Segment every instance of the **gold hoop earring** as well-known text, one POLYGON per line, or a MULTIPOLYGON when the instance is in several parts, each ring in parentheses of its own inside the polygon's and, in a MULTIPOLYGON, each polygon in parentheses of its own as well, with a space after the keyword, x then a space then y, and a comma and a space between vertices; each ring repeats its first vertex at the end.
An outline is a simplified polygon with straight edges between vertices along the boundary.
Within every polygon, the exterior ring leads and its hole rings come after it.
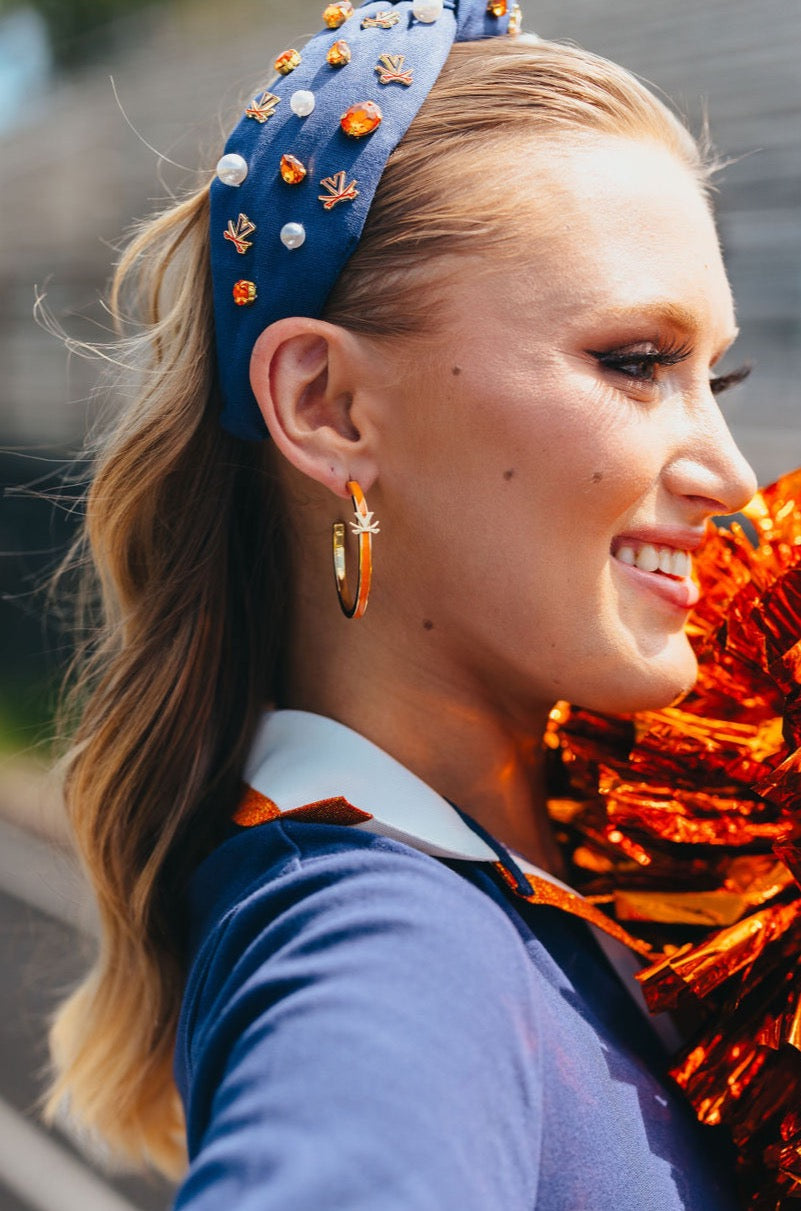
POLYGON ((379 534, 379 526, 372 512, 368 510, 363 492, 357 481, 351 480, 345 484, 352 499, 356 520, 350 523, 352 531, 358 536, 358 565, 356 589, 352 599, 348 588, 346 566, 345 526, 344 522, 335 522, 332 529, 334 573, 339 602, 344 615, 349 618, 359 618, 365 614, 372 580, 372 534, 379 534))

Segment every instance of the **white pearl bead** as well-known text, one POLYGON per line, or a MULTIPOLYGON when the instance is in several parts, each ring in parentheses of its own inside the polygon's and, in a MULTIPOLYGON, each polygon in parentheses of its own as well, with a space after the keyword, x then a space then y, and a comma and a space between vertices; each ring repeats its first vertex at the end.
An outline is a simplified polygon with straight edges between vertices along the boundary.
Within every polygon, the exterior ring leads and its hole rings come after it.
POLYGON ((304 118, 308 116, 314 111, 316 102, 314 94, 310 91, 306 90, 297 90, 292 95, 290 99, 290 107, 295 115, 299 117, 304 118))
POLYGON ((249 172, 247 161, 237 153, 228 153, 221 157, 216 167, 216 175, 221 182, 230 186, 240 186, 246 178, 249 172))
POLYGON ((442 16, 444 8, 444 0, 414 0, 412 7, 413 16, 419 21, 423 23, 434 23, 442 16))
POLYGON ((280 232, 280 238, 285 247, 291 250, 297 249, 305 242, 306 236, 305 228, 299 223, 291 222, 284 225, 280 232))

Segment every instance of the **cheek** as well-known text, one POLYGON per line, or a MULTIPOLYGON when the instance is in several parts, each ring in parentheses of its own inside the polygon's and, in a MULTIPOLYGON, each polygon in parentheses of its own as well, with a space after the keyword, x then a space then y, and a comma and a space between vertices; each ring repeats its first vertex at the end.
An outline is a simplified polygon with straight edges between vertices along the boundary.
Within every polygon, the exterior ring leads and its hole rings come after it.
POLYGON ((440 574, 453 557, 463 572, 492 577, 498 592, 529 590, 528 578, 535 579, 544 606, 552 585, 555 599, 571 584, 586 590, 607 561, 610 539, 654 482, 655 470, 647 422, 631 402, 607 395, 585 368, 559 366, 534 373, 500 364, 497 352, 482 365, 454 358, 436 378, 420 376, 417 392, 406 392, 390 420, 393 431, 382 466, 382 481, 391 498, 404 546, 440 574))
POLYGON ((657 444, 647 421, 627 404, 623 407, 612 405, 596 387, 577 375, 572 389, 541 395, 534 406, 509 409, 506 443, 515 473, 508 481, 508 496, 533 499, 544 527, 544 539, 550 544, 569 544, 575 557, 603 536, 604 555, 613 534, 619 530, 622 520, 651 492, 659 473, 657 444))

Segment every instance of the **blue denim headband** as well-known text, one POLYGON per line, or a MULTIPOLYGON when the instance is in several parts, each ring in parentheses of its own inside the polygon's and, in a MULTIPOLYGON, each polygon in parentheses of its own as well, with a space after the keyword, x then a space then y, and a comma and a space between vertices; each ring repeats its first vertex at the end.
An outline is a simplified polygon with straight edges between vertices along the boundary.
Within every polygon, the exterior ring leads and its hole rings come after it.
POLYGON ((276 61, 279 77, 253 99, 228 140, 211 187, 211 256, 219 379, 223 398, 222 427, 242 439, 261 440, 268 435, 249 382, 250 355, 259 333, 273 321, 294 315, 319 317, 343 267, 356 248, 383 169, 438 76, 454 41, 473 41, 517 31, 521 13, 515 4, 497 0, 375 0, 355 10, 346 2, 330 4, 322 17, 327 25, 298 52, 287 52, 276 61))

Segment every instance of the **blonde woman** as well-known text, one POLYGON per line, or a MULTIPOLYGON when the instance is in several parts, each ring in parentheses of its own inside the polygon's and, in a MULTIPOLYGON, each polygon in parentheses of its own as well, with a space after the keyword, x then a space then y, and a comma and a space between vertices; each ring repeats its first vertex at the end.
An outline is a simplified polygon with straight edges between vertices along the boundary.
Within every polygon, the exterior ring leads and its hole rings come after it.
POLYGON ((591 54, 519 34, 520 11, 505 3, 403 1, 327 6, 322 33, 277 60, 278 78, 247 103, 210 185, 142 229, 118 268, 115 307, 139 305, 139 394, 98 449, 85 530, 106 619, 82 683, 83 707, 66 785, 72 820, 99 902, 104 937, 95 968, 57 1016, 53 1097, 125 1155, 179 1174, 189 1158, 176 1209, 349 1208, 661 1211, 733 1207, 726 1141, 698 1123, 667 1079, 666 1029, 635 1004, 623 932, 570 890, 546 812, 542 733, 557 698, 614 713, 664 705, 692 686, 697 666, 683 626, 697 595, 690 564, 708 518, 740 509, 756 485, 719 412, 716 366, 736 336, 733 306, 706 193, 709 164, 679 120, 624 70, 591 54))

